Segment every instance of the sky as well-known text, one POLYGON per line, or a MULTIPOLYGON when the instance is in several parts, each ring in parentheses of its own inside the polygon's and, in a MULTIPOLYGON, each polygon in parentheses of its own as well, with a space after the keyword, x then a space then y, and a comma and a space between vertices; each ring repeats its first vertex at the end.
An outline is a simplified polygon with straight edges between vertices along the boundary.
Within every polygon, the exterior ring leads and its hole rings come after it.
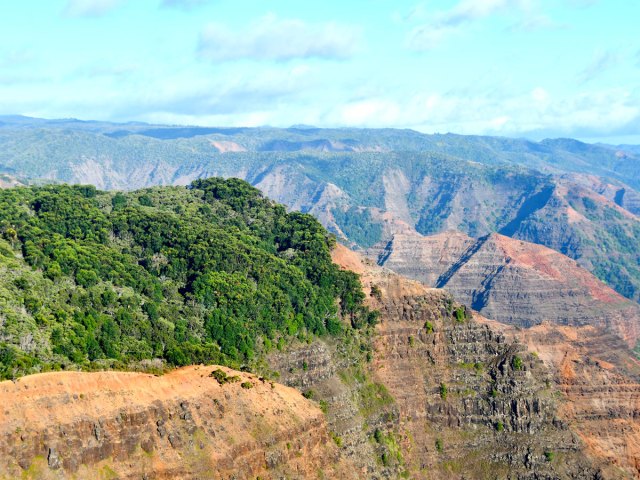
POLYGON ((0 114, 19 114, 47 118, 68 118, 214 126, 260 126, 381 127, 410 128, 425 132, 512 136, 529 138, 570 137, 591 141, 640 144, 640 0, 128 0, 3 0, 0 4, 0 114))

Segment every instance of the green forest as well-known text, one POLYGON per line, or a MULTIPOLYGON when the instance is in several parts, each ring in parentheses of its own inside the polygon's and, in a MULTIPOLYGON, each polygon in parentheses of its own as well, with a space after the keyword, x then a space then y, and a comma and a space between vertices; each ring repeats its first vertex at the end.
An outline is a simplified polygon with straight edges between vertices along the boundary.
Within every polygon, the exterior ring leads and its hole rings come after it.
POLYGON ((240 368, 259 354, 284 346, 288 339, 328 335, 338 336, 374 323, 377 316, 365 307, 359 277, 332 264, 330 253, 336 241, 312 216, 296 212, 289 213, 243 180, 212 178, 195 181, 187 187, 158 187, 130 192, 102 192, 91 186, 65 185, 9 188, 0 191, 0 377, 7 379, 30 373, 63 369, 121 368, 158 359, 171 366, 212 362, 240 368))

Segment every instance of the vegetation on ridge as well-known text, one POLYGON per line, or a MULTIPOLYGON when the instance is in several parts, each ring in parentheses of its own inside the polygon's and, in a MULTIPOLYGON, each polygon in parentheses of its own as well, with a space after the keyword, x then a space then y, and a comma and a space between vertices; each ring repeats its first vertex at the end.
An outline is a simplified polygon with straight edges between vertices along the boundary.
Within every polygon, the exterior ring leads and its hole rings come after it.
POLYGON ((340 270, 331 260, 330 251, 336 240, 311 216, 297 212, 287 213, 284 207, 264 198, 259 191, 239 179, 212 178, 193 182, 189 187, 160 187, 126 193, 97 191, 94 187, 65 185, 7 189, 0 192, 0 377, 11 378, 22 374, 64 368, 104 368, 161 359, 173 365, 214 362, 238 367, 260 353, 283 344, 289 336, 340 335, 345 329, 358 328, 375 321, 376 316, 363 305, 364 295, 356 274, 340 270))

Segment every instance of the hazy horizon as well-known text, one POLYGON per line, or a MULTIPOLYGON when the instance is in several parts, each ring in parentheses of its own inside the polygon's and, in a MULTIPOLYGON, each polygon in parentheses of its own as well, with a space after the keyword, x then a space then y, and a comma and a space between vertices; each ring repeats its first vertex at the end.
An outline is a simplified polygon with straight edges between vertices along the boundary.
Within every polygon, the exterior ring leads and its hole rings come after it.
POLYGON ((594 143, 640 143, 640 47, 635 20, 640 17, 640 2, 589 0, 431 0, 378 0, 347 2, 328 0, 320 4, 280 0, 267 3, 256 0, 55 0, 47 2, 27 0, 0 4, 3 28, 0 32, 0 114, 18 114, 42 118, 74 118, 103 121, 206 126, 287 126, 305 124, 325 128, 408 128, 425 133, 492 135, 533 139, 568 137, 594 143))

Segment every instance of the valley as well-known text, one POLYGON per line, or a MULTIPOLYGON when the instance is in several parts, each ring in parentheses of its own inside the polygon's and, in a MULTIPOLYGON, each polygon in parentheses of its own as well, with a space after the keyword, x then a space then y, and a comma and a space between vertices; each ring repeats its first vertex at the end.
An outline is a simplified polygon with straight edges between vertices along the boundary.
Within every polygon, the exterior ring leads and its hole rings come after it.
POLYGON ((260 376, 213 366, 186 367, 158 377, 143 373, 46 373, 0 384, 4 408, 0 470, 8 478, 20 471, 23 478, 107 478, 112 475, 125 478, 227 478, 231 473, 269 478, 448 478, 532 478, 619 479, 636 477, 639 454, 635 447, 640 365, 616 336, 604 334, 594 327, 555 326, 547 323, 530 329, 512 328, 472 313, 445 292, 402 277, 340 246, 332 253, 335 262, 360 274, 369 305, 380 311, 379 322, 371 333, 371 357, 360 357, 358 343, 319 337, 308 342, 292 341, 286 349, 269 353, 260 376), (219 380, 210 373, 221 369, 233 381, 219 380))
POLYGON ((640 117, 638 1, 618 5, 600 0, 416 0, 343 2, 179 0, 19 0, 0 4, 0 480, 640 480, 640 117))
POLYGON ((0 478, 141 478, 243 478, 531 478, 620 479, 640 476, 637 425, 640 364, 632 351, 640 338, 638 198, 632 176, 620 181, 635 158, 611 147, 547 141, 535 143, 493 138, 431 136, 396 130, 240 129, 172 128, 61 121, 58 125, 26 119, 1 126, 3 184, 0 219, 0 361, 5 408, 0 455, 0 478), (101 191, 92 186, 55 185, 59 182, 79 182, 122 191, 101 191), (604 176, 590 175, 595 161, 604 176), (30 153, 16 151, 30 141, 30 153))

